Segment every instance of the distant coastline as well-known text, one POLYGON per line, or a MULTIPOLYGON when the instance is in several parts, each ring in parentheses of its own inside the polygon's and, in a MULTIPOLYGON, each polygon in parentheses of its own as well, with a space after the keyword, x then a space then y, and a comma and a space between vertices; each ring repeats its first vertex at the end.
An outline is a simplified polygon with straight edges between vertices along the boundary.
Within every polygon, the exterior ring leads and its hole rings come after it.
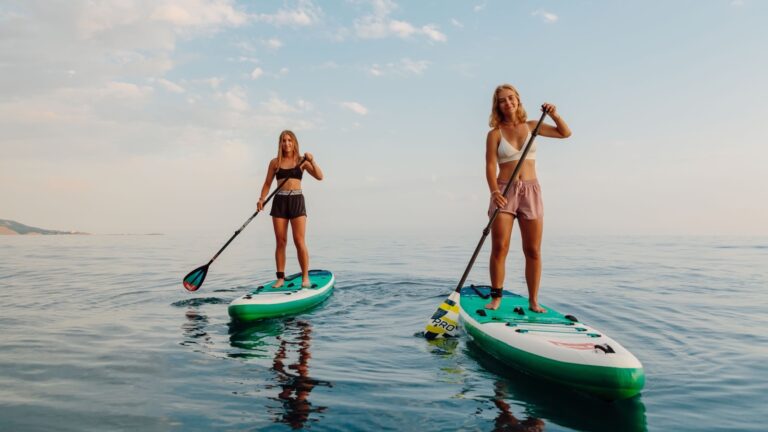
POLYGON ((73 231, 64 231, 44 229, 26 225, 10 220, 0 219, 0 235, 88 235, 88 233, 73 231))

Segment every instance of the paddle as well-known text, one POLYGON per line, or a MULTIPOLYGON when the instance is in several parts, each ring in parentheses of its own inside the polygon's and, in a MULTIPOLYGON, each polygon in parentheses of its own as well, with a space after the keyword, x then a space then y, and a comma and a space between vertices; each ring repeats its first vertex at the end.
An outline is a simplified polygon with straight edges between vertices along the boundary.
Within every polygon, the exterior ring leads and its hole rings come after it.
MULTIPOLYGON (((500 210, 497 206, 484 229, 482 236, 456 288, 442 304, 438 308, 429 321, 426 327, 425 337, 430 340, 442 336, 452 337, 456 335, 458 328, 458 322, 460 291, 467 278, 483 244, 490 231, 492 225, 500 210)), ((547 114, 544 110, 524 149, 520 159, 517 164, 503 192, 505 197, 525 159, 532 143, 538 134, 538 130, 547 114)))
MULTIPOLYGON (((211 264, 234 239, 251 221, 255 217, 259 214, 260 210, 256 210, 254 214, 248 218, 245 222, 213 257, 208 263, 195 269, 185 276, 183 280, 183 284, 186 289, 191 292, 198 290, 203 283, 208 272, 208 268, 211 264)), ((289 179, 288 177, 278 184, 277 188, 266 198, 264 204, 265 206, 289 179)), ((304 162, 305 158, 303 156, 298 165, 299 166, 304 162)))

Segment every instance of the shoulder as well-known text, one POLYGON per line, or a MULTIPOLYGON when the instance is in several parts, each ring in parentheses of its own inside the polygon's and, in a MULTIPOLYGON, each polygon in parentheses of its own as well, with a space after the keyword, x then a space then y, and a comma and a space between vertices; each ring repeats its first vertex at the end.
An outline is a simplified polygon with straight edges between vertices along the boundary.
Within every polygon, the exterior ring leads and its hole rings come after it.
POLYGON ((526 122, 529 132, 534 130, 538 122, 537 120, 527 120, 526 122))
POLYGON ((277 158, 273 158, 270 162, 269 164, 269 168, 275 169, 277 166, 278 161, 277 158))
POLYGON ((500 142, 501 134, 498 128, 494 128, 489 130, 487 134, 486 141, 487 148, 489 149, 497 147, 500 142))

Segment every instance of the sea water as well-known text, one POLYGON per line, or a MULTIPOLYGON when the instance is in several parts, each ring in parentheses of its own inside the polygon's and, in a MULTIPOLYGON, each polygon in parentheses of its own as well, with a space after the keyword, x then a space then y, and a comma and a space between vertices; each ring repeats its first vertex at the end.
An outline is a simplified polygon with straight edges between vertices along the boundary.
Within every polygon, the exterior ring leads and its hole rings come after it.
MULTIPOLYGON (((310 236, 311 267, 332 270, 336 276, 335 294, 321 306, 294 318, 270 320, 246 326, 231 323, 226 304, 274 275, 272 239, 239 238, 211 267, 206 281, 197 293, 185 293, 180 280, 189 271, 207 261, 227 237, 175 235, 131 236, 2 236, 0 244, 0 431, 62 431, 359 430, 438 431, 455 430, 756 431, 768 428, 768 238, 690 237, 544 237, 541 302, 605 332, 633 352, 646 368, 646 387, 637 398, 610 403, 528 376, 490 358, 465 338, 430 343, 419 336, 432 312, 455 287, 479 238, 472 236, 374 236, 363 238, 310 236)), ((522 256, 515 240, 508 261, 506 289, 525 294, 522 256)), ((467 282, 488 284, 487 244, 467 282)), ((289 245, 288 273, 297 271, 295 253, 289 245)))

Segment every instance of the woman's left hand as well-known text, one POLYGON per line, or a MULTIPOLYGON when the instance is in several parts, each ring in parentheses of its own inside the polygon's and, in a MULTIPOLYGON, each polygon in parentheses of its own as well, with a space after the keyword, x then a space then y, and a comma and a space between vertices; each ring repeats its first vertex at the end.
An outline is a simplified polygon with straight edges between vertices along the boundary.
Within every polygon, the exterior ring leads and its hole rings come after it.
POLYGON ((542 111, 546 113, 551 117, 556 116, 557 114, 555 105, 550 103, 545 103, 543 104, 542 105, 542 111))

